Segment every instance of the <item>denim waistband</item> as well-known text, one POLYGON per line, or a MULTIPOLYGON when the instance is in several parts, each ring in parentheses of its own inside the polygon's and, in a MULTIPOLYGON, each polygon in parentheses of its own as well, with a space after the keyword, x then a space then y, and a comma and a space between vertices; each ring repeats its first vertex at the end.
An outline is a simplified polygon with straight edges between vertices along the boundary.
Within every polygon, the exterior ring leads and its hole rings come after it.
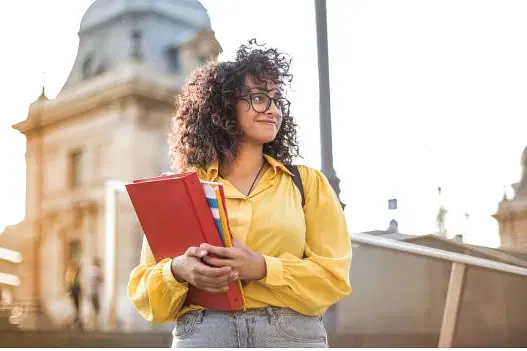
POLYGON ((249 309, 245 311, 217 311, 204 309, 191 311, 182 316, 176 323, 173 334, 174 338, 173 347, 183 348, 198 347, 217 347, 228 348, 241 347, 245 348, 250 347, 266 348, 271 347, 322 347, 327 348, 327 334, 320 316, 307 316, 288 308, 269 307, 263 308, 249 309))
MULTIPOLYGON (((274 318, 281 316, 290 316, 309 317, 289 308, 273 307, 265 307, 261 308, 248 309, 244 311, 221 311, 202 309, 204 310, 196 310, 188 312, 187 314, 196 314, 201 317, 218 315, 216 316, 247 316, 245 317, 254 316, 263 316, 267 317, 274 318)), ((312 316, 314 317, 323 318, 320 316, 312 316)))

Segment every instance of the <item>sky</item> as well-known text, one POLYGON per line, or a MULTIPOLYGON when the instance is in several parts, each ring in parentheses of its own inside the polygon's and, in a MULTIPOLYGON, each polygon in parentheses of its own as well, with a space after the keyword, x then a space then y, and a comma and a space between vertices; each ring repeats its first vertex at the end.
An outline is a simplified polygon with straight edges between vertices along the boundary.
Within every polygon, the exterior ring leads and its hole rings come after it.
MULTIPOLYGON (((391 218, 398 219, 400 232, 412 234, 433 233, 436 229, 435 219, 439 204, 437 188, 442 187, 442 203, 448 209, 447 226, 450 236, 462 232, 469 243, 491 246, 499 245, 498 224, 492 217, 505 190, 511 196, 510 184, 518 181, 521 175, 520 155, 527 144, 527 20, 527 2, 508 0, 327 0, 331 99, 334 163, 337 174, 341 181, 341 197, 351 232, 386 229, 391 218), (390 198, 398 198, 398 211, 389 211, 387 203, 390 198)), ((48 98, 55 97, 64 83, 74 62, 78 45, 77 33, 82 16, 93 0, 20 0, 0 3, 0 42, 3 48, 0 67, 2 106, 0 121, 0 160, 2 170, 0 189, 0 229, 24 218, 25 184, 25 137, 12 129, 11 125, 26 118, 29 104, 37 98, 44 84, 48 98)), ((317 52, 314 2, 306 0, 269 0, 262 2, 243 0, 202 0, 210 15, 213 29, 224 51, 219 60, 232 59, 238 46, 253 37, 292 55, 294 80, 290 96, 292 113, 297 120, 303 158, 297 162, 320 168, 317 52)))

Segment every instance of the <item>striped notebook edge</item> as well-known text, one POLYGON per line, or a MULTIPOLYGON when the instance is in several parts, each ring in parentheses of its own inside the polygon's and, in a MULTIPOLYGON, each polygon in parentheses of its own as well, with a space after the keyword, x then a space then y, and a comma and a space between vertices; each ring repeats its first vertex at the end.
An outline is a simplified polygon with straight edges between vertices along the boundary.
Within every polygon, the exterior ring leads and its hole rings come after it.
POLYGON ((227 243, 225 239, 225 232, 222 225, 221 217, 219 209, 219 202, 217 198, 217 188, 221 185, 218 183, 202 181, 202 184, 208 206, 210 210, 222 242, 224 247, 226 247, 227 243))

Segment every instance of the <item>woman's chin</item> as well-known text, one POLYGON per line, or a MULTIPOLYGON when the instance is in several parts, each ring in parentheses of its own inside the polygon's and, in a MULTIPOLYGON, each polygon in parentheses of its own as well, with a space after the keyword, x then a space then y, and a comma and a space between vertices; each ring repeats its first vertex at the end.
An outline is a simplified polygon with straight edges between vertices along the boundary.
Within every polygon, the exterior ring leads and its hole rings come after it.
POLYGON ((273 137, 265 138, 261 138, 259 142, 259 143, 263 144, 267 144, 273 142, 275 140, 275 136, 271 136, 273 137))
POLYGON ((266 144, 270 143, 275 140, 276 136, 276 134, 268 134, 266 135, 261 134, 257 135, 251 136, 248 138, 247 137, 248 141, 249 141, 255 144, 266 144))

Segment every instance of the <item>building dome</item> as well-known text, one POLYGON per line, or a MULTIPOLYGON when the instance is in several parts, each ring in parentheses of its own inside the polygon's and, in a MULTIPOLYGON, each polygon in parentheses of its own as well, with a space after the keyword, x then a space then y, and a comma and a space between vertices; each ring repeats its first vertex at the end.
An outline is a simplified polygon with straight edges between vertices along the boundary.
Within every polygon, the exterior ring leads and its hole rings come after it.
POLYGON ((210 57, 217 57, 221 51, 221 47, 215 38, 207 11, 198 0, 96 0, 86 11, 80 24, 78 53, 70 74, 60 93, 68 91, 93 78, 116 72, 119 68, 132 62, 151 67, 158 75, 185 77, 191 69, 210 57), (184 46, 193 41, 193 45, 184 46))
POLYGON ((168 17, 191 24, 196 28, 203 29, 211 29, 211 24, 207 11, 198 0, 96 0, 87 10, 82 19, 80 26, 81 33, 90 29, 93 27, 127 13, 157 13, 162 16, 168 17))

